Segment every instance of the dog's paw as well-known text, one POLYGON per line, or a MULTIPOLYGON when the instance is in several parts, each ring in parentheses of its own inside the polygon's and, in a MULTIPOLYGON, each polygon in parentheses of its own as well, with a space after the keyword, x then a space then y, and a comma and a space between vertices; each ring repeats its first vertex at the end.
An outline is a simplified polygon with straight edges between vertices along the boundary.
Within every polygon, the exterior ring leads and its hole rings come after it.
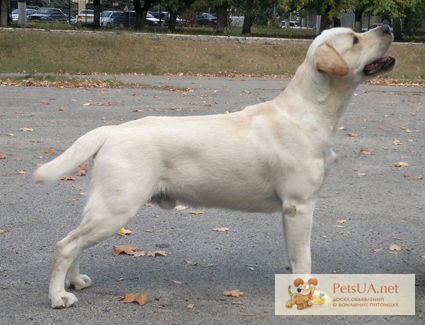
POLYGON ((81 274, 77 277, 70 279, 69 280, 69 287, 76 290, 81 290, 90 286, 91 286, 92 282, 90 278, 87 275, 81 274))
POLYGON ((63 292, 62 294, 56 295, 50 295, 51 303, 52 308, 59 309, 64 308, 68 308, 75 304, 78 300, 74 294, 67 292, 63 292))

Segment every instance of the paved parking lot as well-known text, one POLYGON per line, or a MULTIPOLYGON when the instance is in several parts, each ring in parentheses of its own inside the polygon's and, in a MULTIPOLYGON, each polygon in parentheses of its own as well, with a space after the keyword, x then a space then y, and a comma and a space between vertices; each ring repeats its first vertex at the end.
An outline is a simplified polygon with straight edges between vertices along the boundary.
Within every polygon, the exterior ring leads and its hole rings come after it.
POLYGON ((92 287, 77 293, 78 305, 68 310, 50 310, 47 294, 54 244, 78 225, 85 198, 87 176, 71 181, 61 181, 51 186, 41 186, 33 184, 31 176, 37 164, 45 162, 64 150, 80 135, 95 127, 119 123, 149 115, 179 115, 210 114, 242 109, 246 105, 273 98, 286 86, 287 80, 251 78, 142 77, 122 76, 116 78, 141 84, 145 87, 114 89, 72 89, 0 86, 0 252, 0 324, 303 324, 307 322, 330 324, 417 324, 425 322, 425 243, 424 239, 425 225, 425 90, 421 88, 388 87, 362 85, 358 90, 341 122, 335 141, 335 149, 340 159, 328 176, 317 206, 312 239, 313 273, 416 273, 416 316, 358 316, 274 317, 274 274, 285 273, 280 215, 249 214, 218 209, 208 209, 199 214, 192 214, 193 209, 165 211, 151 206, 145 207, 127 227, 134 233, 127 237, 116 236, 85 252, 81 260, 82 272, 89 274, 94 282, 92 287), (148 251, 166 250, 166 257, 140 258, 112 255, 112 246, 118 244, 137 245, 148 251), (128 292, 148 292, 150 299, 145 306, 118 303, 118 299, 128 292), (225 298, 222 291, 234 289, 246 292, 242 298, 225 298), (212 231, 218 227, 230 228, 227 232, 212 231))

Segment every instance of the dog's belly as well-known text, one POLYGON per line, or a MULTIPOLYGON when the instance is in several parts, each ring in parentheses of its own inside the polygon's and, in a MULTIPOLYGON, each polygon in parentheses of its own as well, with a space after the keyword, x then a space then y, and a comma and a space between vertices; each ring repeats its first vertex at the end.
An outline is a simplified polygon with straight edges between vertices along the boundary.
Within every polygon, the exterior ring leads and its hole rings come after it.
POLYGON ((282 201, 273 188, 270 183, 261 181, 255 177, 244 179, 228 177, 220 177, 216 174, 217 178, 207 177, 203 180, 194 178, 189 178, 182 181, 178 179, 169 180, 167 184, 163 183, 159 186, 162 190, 162 194, 169 199, 172 199, 190 204, 194 206, 211 207, 221 207, 234 210, 238 210, 250 212, 274 212, 282 209, 282 201))

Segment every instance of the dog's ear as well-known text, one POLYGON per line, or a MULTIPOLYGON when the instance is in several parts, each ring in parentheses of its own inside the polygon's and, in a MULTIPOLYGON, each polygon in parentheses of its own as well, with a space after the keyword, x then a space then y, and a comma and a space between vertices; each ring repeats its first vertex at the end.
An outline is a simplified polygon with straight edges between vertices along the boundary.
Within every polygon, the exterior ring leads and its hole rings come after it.
POLYGON ((294 280, 294 286, 297 287, 303 284, 304 284, 304 280, 300 278, 298 278, 294 280))
POLYGON ((335 49, 331 44, 325 43, 318 48, 315 53, 315 62, 317 70, 320 72, 326 73, 335 76, 344 76, 348 75, 349 71, 349 67, 345 61, 339 53, 335 49))
POLYGON ((308 280, 308 284, 311 285, 317 286, 318 282, 319 281, 315 278, 311 278, 308 280))

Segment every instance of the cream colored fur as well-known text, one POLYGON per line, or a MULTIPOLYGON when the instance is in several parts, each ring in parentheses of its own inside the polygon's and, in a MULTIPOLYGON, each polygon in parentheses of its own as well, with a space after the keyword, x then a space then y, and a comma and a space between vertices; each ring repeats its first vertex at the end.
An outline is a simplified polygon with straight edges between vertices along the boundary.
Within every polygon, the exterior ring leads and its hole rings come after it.
POLYGON ((78 257, 83 250, 113 235, 134 216, 147 200, 154 199, 163 208, 172 208, 177 200, 208 207, 213 206, 252 212, 268 212, 282 211, 284 218, 284 233, 290 269, 295 273, 306 274, 311 273, 310 238, 314 206, 328 167, 334 158, 331 146, 337 123, 357 85, 365 80, 363 66, 384 55, 391 43, 391 36, 378 28, 363 34, 355 34, 351 29, 339 28, 326 31, 316 38, 309 48, 306 58, 285 90, 274 99, 231 114, 184 117, 149 117, 119 125, 101 127, 85 134, 60 156, 39 168, 33 176, 37 182, 52 182, 71 172, 87 159, 94 157, 91 173, 91 187, 81 225, 56 244, 49 294, 52 306, 56 308, 69 307, 77 301, 75 295, 64 290, 67 281, 76 289, 82 289, 91 285, 90 277, 79 273, 78 257), (353 42, 354 37, 358 37, 359 43, 353 42))

